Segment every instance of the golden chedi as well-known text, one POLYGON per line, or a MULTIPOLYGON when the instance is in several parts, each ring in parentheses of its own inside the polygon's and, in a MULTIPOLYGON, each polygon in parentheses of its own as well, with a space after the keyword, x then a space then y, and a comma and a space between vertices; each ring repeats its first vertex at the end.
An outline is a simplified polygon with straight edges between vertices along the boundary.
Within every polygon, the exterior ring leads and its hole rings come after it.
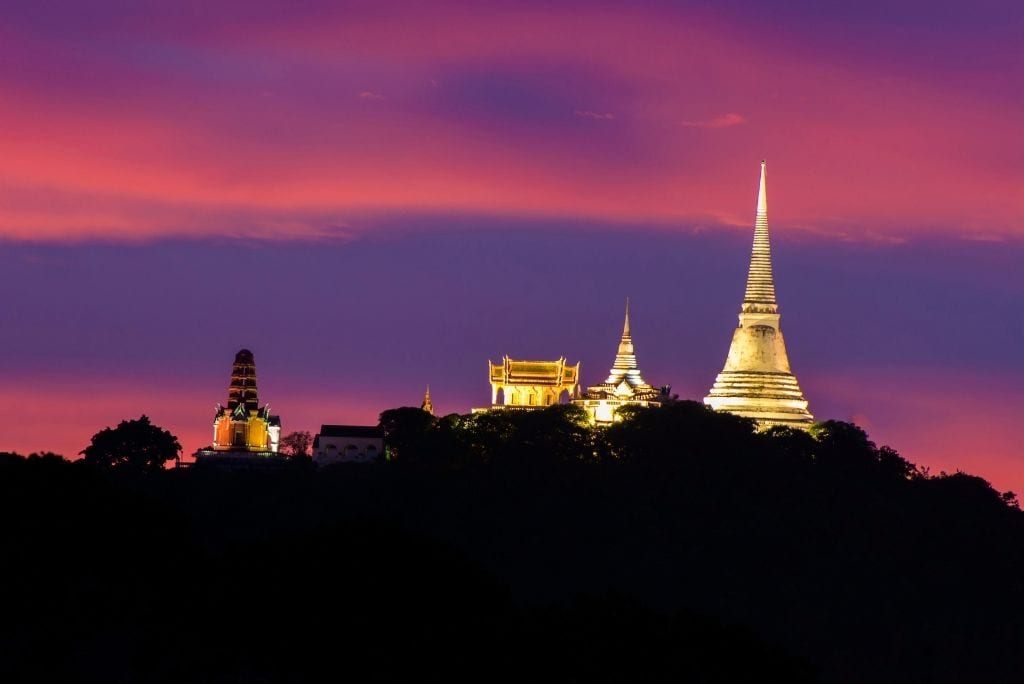
POLYGON ((767 216, 766 165, 762 160, 756 215, 753 247, 745 295, 725 365, 703 402, 713 408, 756 420, 761 428, 777 425, 806 428, 814 422, 796 377, 791 370, 781 328, 773 278, 767 216))
POLYGON ((660 404, 668 395, 668 387, 657 389, 644 380, 639 368, 631 333, 629 302, 627 298, 623 330, 613 364, 608 376, 602 384, 588 387, 582 398, 573 402, 586 410, 590 424, 605 425, 615 422, 617 410, 622 406, 631 405, 646 407, 660 404))

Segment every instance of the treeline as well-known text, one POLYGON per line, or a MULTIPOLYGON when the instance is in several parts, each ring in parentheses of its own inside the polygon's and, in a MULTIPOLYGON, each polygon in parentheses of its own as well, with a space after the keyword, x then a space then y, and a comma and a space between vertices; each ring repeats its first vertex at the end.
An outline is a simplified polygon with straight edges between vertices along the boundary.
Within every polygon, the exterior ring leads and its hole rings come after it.
POLYGON ((0 505, 6 507, 1 542, 18 578, 10 583, 0 638, 0 679, 138 681, 474 680, 479 681, 921 682, 1018 681, 1024 670, 1024 518, 1013 497, 968 474, 930 475, 848 423, 824 422, 809 433, 779 429, 758 433, 749 422, 685 401, 659 408, 640 410, 605 430, 590 429, 573 407, 436 417, 408 407, 382 413, 391 461, 373 465, 338 465, 316 470, 301 458, 288 470, 269 473, 194 469, 163 471, 69 463, 51 455, 0 458, 0 505))

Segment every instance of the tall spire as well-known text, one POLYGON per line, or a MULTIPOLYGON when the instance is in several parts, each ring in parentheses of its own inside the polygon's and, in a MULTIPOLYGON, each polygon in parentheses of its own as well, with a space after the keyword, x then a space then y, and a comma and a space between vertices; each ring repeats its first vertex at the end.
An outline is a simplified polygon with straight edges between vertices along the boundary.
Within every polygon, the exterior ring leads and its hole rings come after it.
POLYGON ((616 413, 624 406, 644 407, 660 405, 667 397, 667 388, 658 390, 645 381, 639 369, 631 335, 630 300, 626 298, 622 333, 612 367, 606 380, 601 384, 588 387, 583 398, 575 402, 586 410, 591 425, 608 425, 620 419, 616 413))
POLYGON ((623 330, 613 365, 609 375, 604 384, 611 386, 617 386, 624 381, 634 390, 639 387, 648 387, 647 383, 643 379, 639 370, 631 335, 629 303, 628 297, 626 303, 623 330))
POLYGON ((426 387, 426 389, 422 403, 420 408, 428 413, 433 414, 433 407, 430 394, 429 383, 426 387))
POLYGON ((777 313, 777 305, 772 270, 767 214, 766 175, 766 162, 762 159, 756 214, 754 239, 743 307, 743 312, 777 313))
POLYGON ((746 290, 739 318, 725 364, 704 402, 715 409, 754 419, 763 427, 778 425, 805 428, 812 424, 813 419, 796 377, 791 370, 781 328, 772 274, 767 218, 766 165, 762 159, 755 225, 754 240, 746 290))

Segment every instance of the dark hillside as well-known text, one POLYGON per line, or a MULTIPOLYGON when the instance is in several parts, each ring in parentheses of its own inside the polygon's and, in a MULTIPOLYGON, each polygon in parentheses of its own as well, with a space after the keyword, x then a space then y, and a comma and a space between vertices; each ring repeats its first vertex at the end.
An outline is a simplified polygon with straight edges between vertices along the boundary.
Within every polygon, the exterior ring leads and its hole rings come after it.
POLYGON ((151 473, 105 472, 51 458, 0 460, 4 559, 15 575, 8 581, 2 630, 4 680, 201 681, 427 680, 904 682, 1018 681, 1024 673, 1024 517, 1013 500, 968 474, 928 476, 850 424, 827 422, 808 434, 781 430, 757 434, 746 421, 684 402, 641 412, 603 432, 586 429, 570 407, 535 412, 427 418, 415 409, 397 409, 382 416, 395 459, 388 463, 267 473, 190 470, 151 473))

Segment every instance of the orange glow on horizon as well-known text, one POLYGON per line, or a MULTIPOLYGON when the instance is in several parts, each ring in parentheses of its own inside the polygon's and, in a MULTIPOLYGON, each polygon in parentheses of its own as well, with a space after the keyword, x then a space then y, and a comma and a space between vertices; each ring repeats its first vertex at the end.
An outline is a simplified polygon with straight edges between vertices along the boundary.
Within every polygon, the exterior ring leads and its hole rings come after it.
MULTIPOLYGON (((860 425, 878 445, 888 444, 914 463, 930 468, 932 474, 961 470, 988 479, 997 489, 1024 493, 1024 454, 1020 449, 1012 398, 1016 389, 1008 380, 961 372, 954 374, 960 402, 950 402, 943 390, 952 372, 944 371, 942 387, 938 387, 935 372, 874 370, 848 374, 800 373, 817 419, 849 420, 860 425), (835 406, 829 413, 821 409, 835 406)), ((75 378, 74 387, 90 400, 82 403, 70 397, 65 405, 35 379, 13 379, 0 387, 0 404, 19 407, 20 420, 9 426, 1 449, 27 454, 33 451, 53 451, 72 459, 100 429, 146 413, 154 423, 178 436, 186 461, 196 449, 210 444, 214 403, 223 396, 223 388, 205 378, 206 384, 184 390, 181 381, 163 383, 165 402, 152 407, 152 387, 130 378, 75 378), (54 411, 63 416, 59 423, 53 422, 54 411)), ((269 398, 282 416, 282 436, 298 429, 315 433, 322 423, 376 424, 380 411, 404 404, 395 392, 381 391, 381 396, 369 397, 357 389, 347 395, 332 392, 323 396, 311 395, 307 387, 274 387, 265 383, 262 395, 269 398)), ((438 415, 451 411, 468 413, 472 397, 457 405, 441 406, 438 415)), ((417 403, 413 387, 405 406, 417 403)))

